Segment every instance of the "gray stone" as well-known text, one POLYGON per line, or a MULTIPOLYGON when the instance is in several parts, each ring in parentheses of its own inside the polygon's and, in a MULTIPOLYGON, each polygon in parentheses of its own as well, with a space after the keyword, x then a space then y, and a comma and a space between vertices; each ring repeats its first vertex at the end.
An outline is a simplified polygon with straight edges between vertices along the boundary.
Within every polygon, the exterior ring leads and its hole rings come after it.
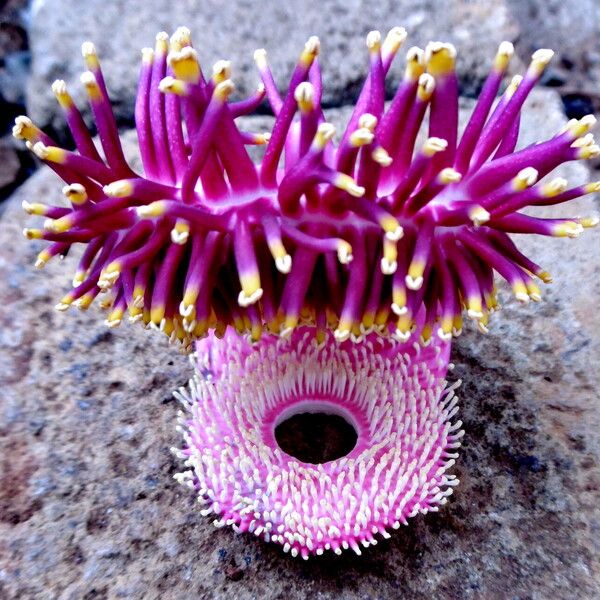
MULTIPOLYGON (((96 311, 57 313, 50 308, 68 287, 74 258, 35 271, 31 265, 41 246, 18 239, 26 220, 19 206, 22 200, 59 198, 60 182, 43 168, 10 199, 0 227, 0 458, 0 597, 9 599, 152 598, 288 598, 428 598, 599 598, 600 408, 596 372, 600 359, 600 318, 596 305, 600 293, 598 232, 588 232, 578 240, 524 239, 518 243, 554 273, 556 284, 548 287, 543 304, 521 308, 505 294, 506 307, 494 316, 489 336, 468 329, 454 345, 452 379, 463 378, 461 412, 467 436, 456 468, 462 483, 441 513, 420 517, 359 557, 349 554, 311 559, 307 564, 283 554, 279 548, 224 529, 216 530, 199 512, 193 496, 171 479, 178 467, 168 448, 180 442, 174 427, 178 407, 170 394, 192 374, 191 366, 158 336, 133 326, 107 331, 96 311)), ((552 135, 564 123, 556 95, 542 91, 534 94, 523 116, 523 144, 552 135)), ((570 163, 561 172, 573 183, 588 180, 585 166, 570 163)), ((595 202, 589 197, 557 212, 589 214, 595 202)))
MULTIPOLYGON (((505 0, 490 3, 486 0, 448 0, 441 11, 438 3, 428 0, 416 0, 368 2, 363 0, 307 0, 299 4, 274 0, 253 1, 211 0, 203 2, 200 8, 196 1, 136 0, 103 3, 62 0, 58 3, 38 0, 34 5, 30 35, 33 60, 28 97, 28 110, 31 117, 42 125, 51 124, 60 129, 65 125, 49 87, 55 78, 65 78, 74 91, 80 89, 78 77, 82 69, 80 47, 82 42, 89 39, 95 43, 100 54, 106 79, 120 119, 131 120, 139 67, 140 48, 153 45, 155 33, 161 29, 171 32, 180 24, 190 27, 203 65, 209 73, 212 64, 219 59, 231 59, 234 67, 233 77, 240 95, 254 90, 258 77, 252 58, 255 48, 266 47, 280 89, 285 89, 295 62, 307 38, 315 33, 322 39, 322 63, 325 81, 325 102, 337 104, 355 96, 368 67, 368 57, 364 40, 368 30, 379 28, 384 32, 396 25, 405 26, 410 34, 407 44, 424 46, 430 39, 454 42, 459 50, 458 71, 463 83, 472 90, 486 76, 499 42, 504 39, 515 40, 519 32, 508 13, 505 0)), ((403 68, 401 58, 389 78, 397 82, 403 68)), ((79 91, 76 99, 81 100, 84 95, 79 91)))

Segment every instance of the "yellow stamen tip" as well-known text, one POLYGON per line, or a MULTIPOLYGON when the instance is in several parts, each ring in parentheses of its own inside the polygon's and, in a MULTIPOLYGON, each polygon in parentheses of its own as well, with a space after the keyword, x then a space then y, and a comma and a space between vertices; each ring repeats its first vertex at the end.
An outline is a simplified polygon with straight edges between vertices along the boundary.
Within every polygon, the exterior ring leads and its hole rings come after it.
POLYGON ((227 60, 219 60, 214 64, 212 68, 213 74, 213 80, 215 83, 219 83, 228 79, 231 77, 232 68, 231 67, 231 62, 227 60))
POLYGON ((147 205, 140 206, 135 209, 139 217, 143 218, 147 218, 160 217, 165 213, 167 208, 167 204, 163 201, 159 200, 151 203, 147 205))
POLYGON ((188 93, 188 86, 186 82, 175 78, 171 76, 167 76, 159 82, 159 90, 163 93, 172 93, 181 96, 186 96, 188 93))
POLYGON ((102 96, 99 85, 93 72, 91 71, 86 71, 80 75, 80 80, 86 89, 86 91, 91 100, 95 101, 100 100, 102 96))
POLYGON ((338 243, 337 253, 338 259, 341 264, 348 264, 353 261, 352 247, 349 243, 344 240, 340 240, 338 243))
POLYGON ((127 180, 117 180, 103 187, 103 190, 106 195, 110 197, 120 198, 132 196, 133 192, 133 186, 131 182, 127 180))
POLYGON ((350 144, 354 147, 360 147, 372 143, 374 136, 372 132, 365 128, 359 128, 352 133, 349 138, 350 144))
POLYGON ((499 45, 497 53, 495 58, 494 67, 497 72, 503 73, 505 72, 512 57, 514 53, 514 48, 513 44, 507 41, 504 41, 499 45))
POLYGON ((448 167, 441 170, 439 174, 438 173, 438 178, 439 182, 443 184, 447 184, 456 183, 461 181, 462 177, 461 173, 452 168, 448 167))
POLYGON ((425 53, 421 48, 414 46, 409 49, 407 53, 406 60, 405 79, 408 81, 416 81, 425 72, 425 53))
POLYGON ((319 125, 313 143, 314 148, 317 150, 322 150, 333 137, 335 133, 335 127, 330 123, 324 122, 319 125))
POLYGON ((541 75, 541 74, 552 59, 554 55, 554 51, 550 49, 539 49, 533 53, 532 57, 532 62, 530 63, 529 70, 532 75, 537 76, 541 75))
POLYGON ((391 165, 393 161, 392 157, 389 154, 381 145, 373 150, 371 155, 373 160, 378 164, 383 167, 387 167, 391 165))
POLYGON ((550 198, 562 193, 566 190, 568 183, 566 179, 560 177, 554 179, 547 184, 543 185, 541 191, 543 196, 550 198))
POLYGON ((423 146, 422 151, 425 156, 430 157, 438 153, 446 150, 448 146, 447 140, 440 138, 436 137, 432 137, 427 139, 423 146))
POLYGON ((65 197, 73 204, 80 205, 86 202, 88 197, 86 190, 84 186, 78 183, 74 183, 65 186, 62 188, 62 192, 65 197))
POLYGON ((368 33, 366 39, 366 44, 369 51, 374 52, 378 52, 381 47, 381 34, 378 30, 373 30, 368 33))
POLYGON ((217 84, 213 92, 213 96, 224 102, 229 98, 235 87, 233 83, 230 79, 228 79, 217 84))
POLYGON ((451 44, 436 42, 430 42, 427 46, 425 52, 425 59, 427 67, 427 71, 434 76, 442 76, 454 71, 456 56, 456 48, 451 44))
POLYGON ((66 84, 64 80, 55 80, 52 85, 52 90, 60 105, 64 108, 69 108, 73 105, 73 101, 67 90, 66 84))
POLYGON ((294 97, 301 111, 305 113, 314 109, 314 103, 315 93, 314 86, 309 82, 303 82, 298 85, 294 91, 294 97))
POLYGON ((476 227, 480 226, 490 220, 490 213, 481 206, 478 205, 473 207, 469 211, 469 218, 473 223, 476 227))
POLYGON ((345 191, 349 194, 354 197, 362 197, 365 192, 365 188, 358 185, 353 178, 346 174, 342 173, 338 173, 335 178, 334 185, 340 189, 345 191))
POLYGON ((519 172, 515 177, 512 182, 513 188, 516 191, 521 191, 534 185, 537 181, 539 173, 535 168, 531 167, 526 167, 519 172))
POLYGON ((419 99, 423 102, 427 102, 431 97, 435 88, 435 79, 428 73, 424 73, 419 76, 417 94, 419 99))
POLYGON ((396 26, 389 30, 384 41, 382 50, 385 55, 395 55, 407 38, 407 32, 405 28, 396 26))

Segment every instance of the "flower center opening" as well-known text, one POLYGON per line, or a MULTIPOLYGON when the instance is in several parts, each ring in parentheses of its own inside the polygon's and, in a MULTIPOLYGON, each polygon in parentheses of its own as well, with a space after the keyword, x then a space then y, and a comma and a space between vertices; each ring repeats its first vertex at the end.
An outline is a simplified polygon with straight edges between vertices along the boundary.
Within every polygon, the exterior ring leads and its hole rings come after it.
POLYGON ((278 419, 274 432, 275 439, 280 449, 287 454, 300 461, 312 464, 323 464, 347 456, 356 446, 358 439, 358 434, 355 426, 350 422, 354 420, 342 409, 324 403, 300 402, 283 413, 278 419))

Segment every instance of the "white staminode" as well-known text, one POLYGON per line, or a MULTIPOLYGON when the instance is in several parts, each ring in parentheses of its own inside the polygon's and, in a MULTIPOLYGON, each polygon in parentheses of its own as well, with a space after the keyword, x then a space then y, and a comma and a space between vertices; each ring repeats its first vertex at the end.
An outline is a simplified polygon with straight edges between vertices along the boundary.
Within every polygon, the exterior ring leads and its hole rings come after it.
POLYGON ((454 391, 458 383, 446 388, 440 374, 446 359, 438 345, 386 353, 390 343, 374 337, 348 349, 332 342, 316 345, 313 335, 294 334, 293 339, 259 343, 250 353, 239 339, 205 341, 205 364, 198 364, 198 375, 176 393, 187 413, 180 413, 179 426, 185 441, 184 449, 173 451, 185 461, 186 469, 175 478, 197 491, 205 515, 216 514, 215 526, 231 525, 237 531, 248 531, 282 545, 284 550, 303 557, 350 548, 360 554, 360 547, 376 543, 375 534, 387 536, 386 529, 397 528, 415 514, 438 510, 459 482, 446 471, 454 464, 462 434, 460 421, 452 423, 458 409, 454 391), (306 464, 282 451, 275 440, 274 429, 282 420, 305 409, 306 403, 324 406, 323 411, 345 415, 359 435, 356 446, 347 456, 322 464, 306 464), (207 368, 213 372, 210 380, 200 375, 207 368))

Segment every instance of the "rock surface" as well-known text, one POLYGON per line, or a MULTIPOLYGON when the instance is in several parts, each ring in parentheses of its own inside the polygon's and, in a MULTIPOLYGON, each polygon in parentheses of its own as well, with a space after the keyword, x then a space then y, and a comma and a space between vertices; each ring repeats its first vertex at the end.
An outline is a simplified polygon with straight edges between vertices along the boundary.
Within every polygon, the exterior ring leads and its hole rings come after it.
MULTIPOLYGON (((108 331, 96 311, 57 313, 51 307, 67 287, 74 266, 72 257, 37 272, 31 266, 40 247, 19 238, 26 219, 19 206, 23 199, 49 200, 59 195, 60 182, 43 168, 10 199, 0 225, 0 368, 0 597, 12 600, 139 598, 331 599, 594 598, 599 597, 600 400, 595 370, 600 362, 600 317, 595 304, 600 293, 600 246, 594 230, 577 240, 527 239, 521 245, 551 270, 557 282, 546 290, 543 304, 522 308, 507 298, 506 308, 495 316, 488 337, 467 330, 453 348, 455 368, 449 379, 462 378, 461 403, 466 438, 456 470, 462 482, 448 505, 439 513, 419 518, 358 558, 350 554, 303 561, 286 556, 276 547, 213 525, 199 514, 193 496, 171 479, 179 467, 168 448, 180 442, 174 427, 178 407, 170 393, 193 373, 188 360, 173 352, 161 338, 132 325, 108 331)), ((563 124, 558 97, 544 91, 534 94, 523 117, 523 142, 551 136, 563 124)), ((586 167, 574 163, 561 170, 573 183, 587 180, 586 167)), ((590 197, 576 202, 571 213, 590 214, 594 201, 590 197)))
MULTIPOLYGON (((486 0, 449 0, 442 11, 434 0, 417 0, 368 2, 364 0, 305 0, 299 10, 297 3, 272 0, 206 0, 200 9, 194 0, 171 2, 164 0, 129 0, 125 2, 81 2, 77 0, 62 0, 58 3, 41 0, 34 4, 30 34, 33 57, 33 68, 28 97, 28 110, 31 117, 42 125, 65 126, 49 86, 55 78, 63 78, 77 91, 82 65, 80 46, 88 38, 96 44, 119 119, 131 119, 141 48, 153 45, 155 33, 161 29, 171 32, 179 25, 190 26, 204 69, 210 73, 211 65, 220 58, 233 61, 233 77, 239 93, 246 94, 255 88, 258 77, 252 58, 255 48, 266 47, 279 86, 284 89, 307 36, 318 35, 322 42, 321 60, 325 75, 325 101, 337 105, 355 96, 368 68, 368 57, 364 40, 368 30, 380 28, 383 33, 395 25, 405 26, 410 35, 407 45, 424 45, 431 40, 452 41, 459 47, 459 75, 467 89, 477 86, 487 74, 498 44, 503 39, 515 40, 519 32, 507 10, 506 0, 491 3, 486 0)), ((397 82, 403 69, 401 58, 389 79, 397 82)))

